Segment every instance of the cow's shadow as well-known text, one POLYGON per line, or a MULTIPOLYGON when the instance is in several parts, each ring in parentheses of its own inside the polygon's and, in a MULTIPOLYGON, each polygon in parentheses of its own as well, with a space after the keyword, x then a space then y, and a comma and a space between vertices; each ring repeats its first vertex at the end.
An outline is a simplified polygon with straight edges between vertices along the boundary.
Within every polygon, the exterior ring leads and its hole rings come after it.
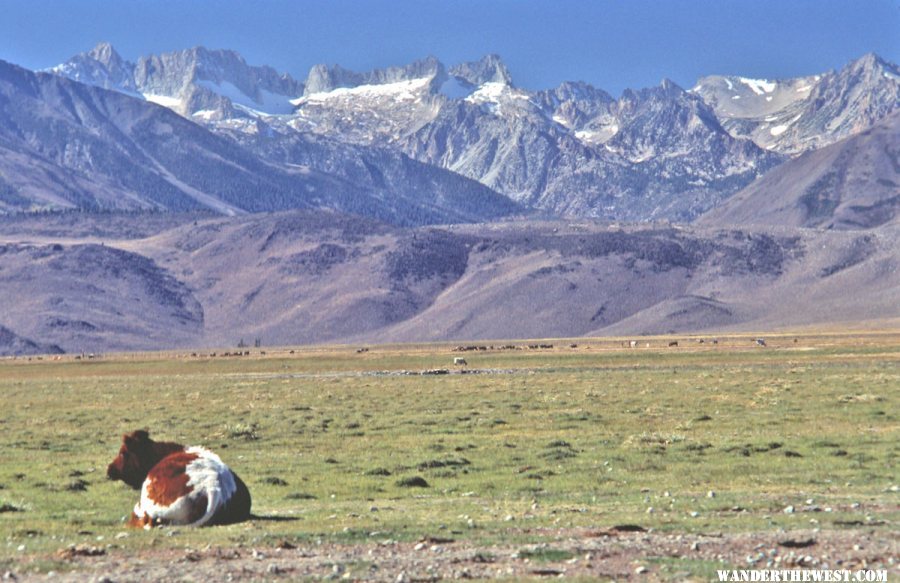
POLYGON ((248 519, 250 521, 260 521, 283 522, 288 522, 297 521, 301 518, 293 516, 273 515, 261 515, 251 514, 248 519))

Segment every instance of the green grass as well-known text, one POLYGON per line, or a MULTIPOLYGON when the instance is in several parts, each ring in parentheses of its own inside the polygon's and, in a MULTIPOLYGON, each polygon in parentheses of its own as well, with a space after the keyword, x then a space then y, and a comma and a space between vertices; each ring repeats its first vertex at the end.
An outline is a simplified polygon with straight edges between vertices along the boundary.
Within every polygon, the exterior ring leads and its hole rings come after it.
POLYGON ((428 536, 480 542, 541 543, 540 527, 607 527, 623 523, 676 532, 745 531, 818 527, 831 530, 857 520, 887 530, 898 517, 897 461, 900 450, 900 338, 893 336, 835 336, 770 338, 768 349, 757 349, 745 338, 723 339, 718 346, 683 342, 681 347, 628 350, 618 341, 578 341, 578 349, 466 352, 470 370, 495 369, 496 374, 404 375, 372 372, 453 368, 450 346, 375 347, 362 355, 347 347, 270 351, 265 358, 196 359, 173 355, 127 355, 91 361, 0 361, 0 538, 0 566, 26 563, 56 565, 47 557, 73 543, 111 545, 127 549, 194 546, 275 545, 279 542, 413 540, 428 536), (258 521, 210 529, 126 530, 122 522, 139 495, 122 484, 105 480, 105 467, 119 448, 121 433, 144 426, 155 438, 208 446, 219 454, 250 486, 258 521), (808 499, 831 512, 785 514, 785 506, 803 507, 808 499), (429 487, 408 487, 406 480, 422 477, 429 487))

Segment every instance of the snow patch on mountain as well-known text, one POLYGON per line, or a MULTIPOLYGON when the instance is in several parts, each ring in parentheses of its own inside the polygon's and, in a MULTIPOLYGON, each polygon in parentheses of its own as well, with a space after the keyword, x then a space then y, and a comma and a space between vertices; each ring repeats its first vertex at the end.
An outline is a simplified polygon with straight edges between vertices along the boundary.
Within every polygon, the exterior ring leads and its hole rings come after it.
POLYGON ((277 115, 290 114, 293 110, 290 96, 280 95, 264 89, 259 89, 259 99, 255 99, 251 96, 247 95, 231 82, 227 81, 216 82, 207 80, 201 80, 196 82, 198 86, 209 90, 214 93, 230 100, 235 106, 239 106, 250 113, 266 115, 277 115))
POLYGON ((289 101, 294 105, 300 105, 304 103, 321 103, 336 99, 376 99, 391 98, 397 102, 420 100, 422 91, 426 89, 431 81, 431 78, 419 78, 391 83, 372 85, 361 85, 354 87, 343 87, 324 92, 315 93, 289 101))
MULTIPOLYGON (((760 95, 767 93, 772 93, 776 87, 776 83, 763 79, 754 79, 739 77, 739 81, 749 87, 755 94, 760 95)), ((731 83, 726 79, 729 84, 729 89, 731 89, 731 83)))
POLYGON ((495 115, 502 115, 504 112, 502 105, 505 103, 513 105, 525 105, 531 102, 531 97, 528 92, 514 88, 507 84, 502 82, 487 82, 480 86, 476 91, 472 93, 464 99, 465 102, 481 106, 495 115))
POLYGON ((183 106, 183 101, 179 98, 163 95, 147 93, 141 95, 147 101, 171 109, 177 110, 183 106))

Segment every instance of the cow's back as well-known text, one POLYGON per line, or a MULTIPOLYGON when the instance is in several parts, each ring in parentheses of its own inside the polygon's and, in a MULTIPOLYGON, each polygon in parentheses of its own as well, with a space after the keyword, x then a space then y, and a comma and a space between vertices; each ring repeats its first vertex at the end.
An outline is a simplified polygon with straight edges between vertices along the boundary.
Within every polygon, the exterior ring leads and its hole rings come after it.
POLYGON ((142 487, 141 500, 135 508, 135 518, 139 524, 178 524, 196 526, 233 523, 249 518, 250 506, 250 495, 246 486, 217 455, 201 447, 188 447, 184 451, 172 454, 164 458, 150 470, 142 487))

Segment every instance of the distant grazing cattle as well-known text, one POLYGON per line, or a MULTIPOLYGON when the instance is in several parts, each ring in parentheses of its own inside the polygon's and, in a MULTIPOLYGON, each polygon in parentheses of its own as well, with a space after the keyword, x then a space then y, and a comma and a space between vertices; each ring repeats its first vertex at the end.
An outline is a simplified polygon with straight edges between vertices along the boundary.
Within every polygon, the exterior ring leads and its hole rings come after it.
POLYGON ((637 345, 637 341, 633 341, 632 339, 629 344, 630 348, 635 349, 637 345))
POLYGON ((757 345, 765 347, 766 346, 766 342, 765 339, 761 338, 757 338, 756 341, 756 343, 757 345))
POLYGON ((455 357, 453 361, 454 366, 455 365, 467 365, 467 361, 464 358, 460 357, 455 357))
POLYGON ((249 519, 252 499, 245 484, 217 455, 201 447, 187 447, 173 442, 154 442, 146 431, 138 430, 123 436, 123 442, 118 455, 107 468, 108 479, 121 480, 133 488, 141 490, 141 499, 135 506, 129 522, 130 526, 148 528, 160 525, 183 525, 196 526, 229 524, 249 519))
POLYGON ((668 344, 669 347, 678 347, 678 341, 670 341, 668 344))

